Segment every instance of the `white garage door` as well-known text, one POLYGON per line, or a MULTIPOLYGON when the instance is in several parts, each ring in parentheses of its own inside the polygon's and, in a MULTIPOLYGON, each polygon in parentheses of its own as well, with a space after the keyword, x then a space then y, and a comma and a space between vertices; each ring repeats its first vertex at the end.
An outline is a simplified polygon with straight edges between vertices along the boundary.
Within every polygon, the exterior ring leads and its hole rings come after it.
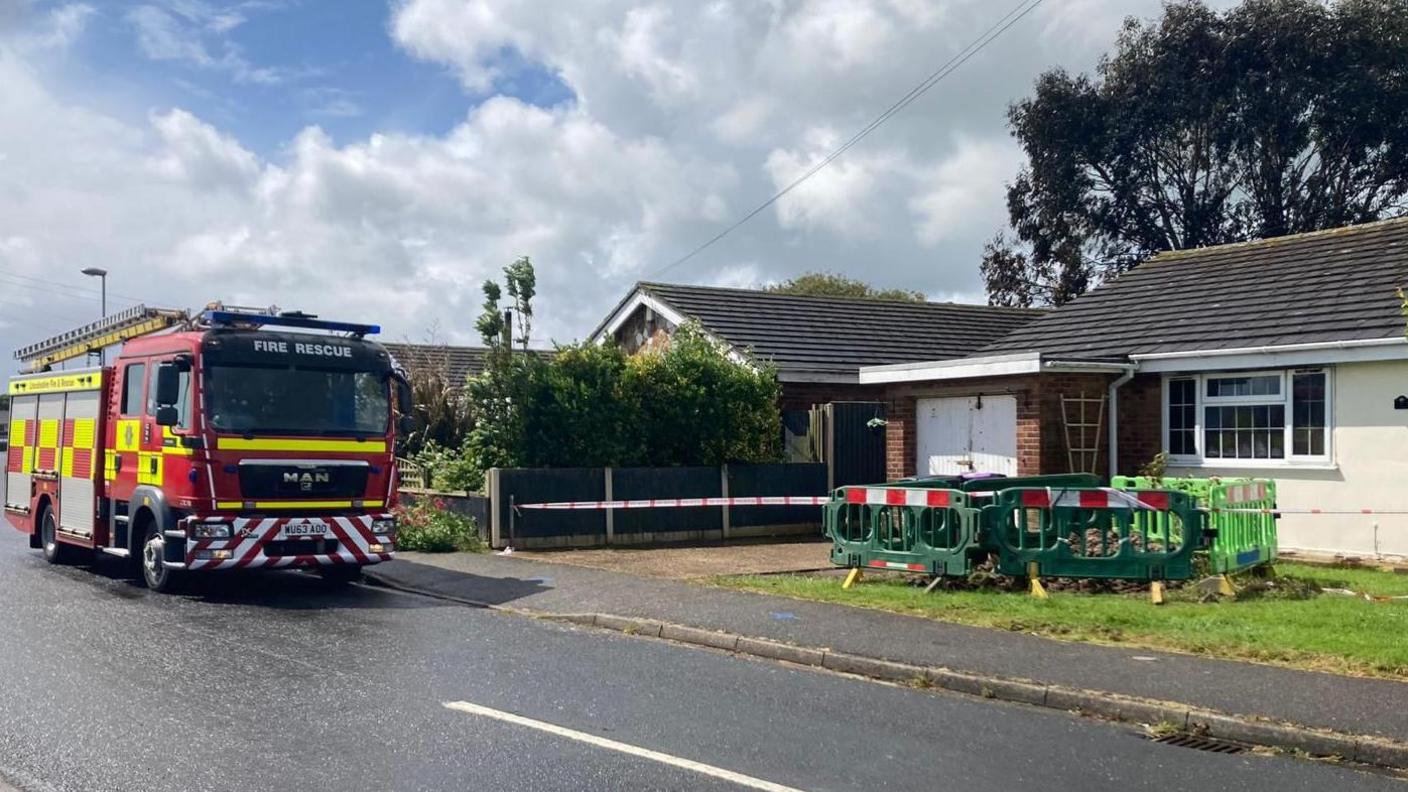
POLYGON ((988 472, 1014 476, 1017 472, 1017 441, 1016 400, 1013 395, 936 398, 916 400, 916 418, 917 471, 921 475, 952 475, 973 472, 988 472))

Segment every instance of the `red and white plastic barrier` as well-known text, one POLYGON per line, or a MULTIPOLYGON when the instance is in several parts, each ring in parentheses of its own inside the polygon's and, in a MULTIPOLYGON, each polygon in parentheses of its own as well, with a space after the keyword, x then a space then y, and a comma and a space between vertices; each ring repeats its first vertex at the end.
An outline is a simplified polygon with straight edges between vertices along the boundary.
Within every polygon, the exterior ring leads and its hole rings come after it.
POLYGON ((1148 509, 1167 510, 1170 505, 1169 493, 1160 491, 1126 491, 1109 488, 1068 490, 1064 489, 1023 490, 1021 497, 1022 507, 1046 507, 1148 509))
POLYGON ((675 498, 599 501, 573 501, 515 504, 517 509, 554 510, 601 510, 745 506, 822 506, 830 501, 829 496, 746 496, 740 497, 675 498))
POLYGON ((862 487, 847 487, 845 491, 845 501, 850 504, 884 505, 893 506, 948 507, 952 501, 951 490, 933 489, 862 487))

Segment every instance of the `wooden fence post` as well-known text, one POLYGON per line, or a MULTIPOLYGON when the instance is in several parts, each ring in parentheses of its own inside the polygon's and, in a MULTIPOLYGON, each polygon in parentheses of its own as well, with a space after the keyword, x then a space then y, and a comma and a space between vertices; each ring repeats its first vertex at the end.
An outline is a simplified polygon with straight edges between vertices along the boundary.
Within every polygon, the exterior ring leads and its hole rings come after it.
MULTIPOLYGON (((608 502, 614 500, 613 468, 607 466, 604 470, 604 500, 608 502)), ((614 518, 615 510, 608 508, 605 512, 606 537, 605 541, 607 545, 613 544, 614 538, 614 518)))
POLYGON ((486 489, 490 503, 490 546, 494 548, 501 548, 501 508, 502 504, 499 487, 499 468, 491 468, 486 473, 486 489))
MULTIPOLYGON (((729 539, 731 534, 730 517, 730 508, 726 503, 722 508, 722 539, 729 539)), ((721 467, 721 497, 727 499, 729 496, 729 487, 728 466, 726 462, 721 467)))

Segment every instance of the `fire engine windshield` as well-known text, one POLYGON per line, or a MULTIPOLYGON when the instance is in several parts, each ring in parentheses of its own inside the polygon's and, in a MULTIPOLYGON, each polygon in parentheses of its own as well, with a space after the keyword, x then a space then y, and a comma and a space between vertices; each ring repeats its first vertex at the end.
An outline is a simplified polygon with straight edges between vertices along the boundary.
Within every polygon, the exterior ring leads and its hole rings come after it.
POLYGON ((204 399, 211 426, 218 431, 230 433, 337 436, 379 435, 386 432, 390 416, 389 385, 385 372, 224 364, 208 366, 204 383, 204 399))

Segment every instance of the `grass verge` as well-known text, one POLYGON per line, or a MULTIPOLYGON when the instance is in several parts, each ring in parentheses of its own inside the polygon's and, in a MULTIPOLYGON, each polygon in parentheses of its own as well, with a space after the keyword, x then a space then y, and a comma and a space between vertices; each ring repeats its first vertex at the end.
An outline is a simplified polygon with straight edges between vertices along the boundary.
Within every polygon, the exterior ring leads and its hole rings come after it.
POLYGON ((1199 601, 1201 594, 1193 585, 1170 591, 1165 606, 1152 606, 1145 595, 1057 593, 1044 602, 1016 592, 987 589, 925 593, 923 588, 894 577, 872 577, 845 591, 835 576, 782 575, 723 577, 712 581, 721 586, 795 598, 864 607, 964 624, 1033 633, 1060 639, 1163 649, 1220 657, 1253 660, 1315 670, 1408 679, 1408 600, 1373 601, 1338 594, 1314 593, 1316 588, 1342 588, 1381 597, 1408 595, 1408 576, 1369 569, 1331 568, 1285 563, 1278 565, 1279 584, 1268 589, 1251 586, 1235 600, 1199 601))

